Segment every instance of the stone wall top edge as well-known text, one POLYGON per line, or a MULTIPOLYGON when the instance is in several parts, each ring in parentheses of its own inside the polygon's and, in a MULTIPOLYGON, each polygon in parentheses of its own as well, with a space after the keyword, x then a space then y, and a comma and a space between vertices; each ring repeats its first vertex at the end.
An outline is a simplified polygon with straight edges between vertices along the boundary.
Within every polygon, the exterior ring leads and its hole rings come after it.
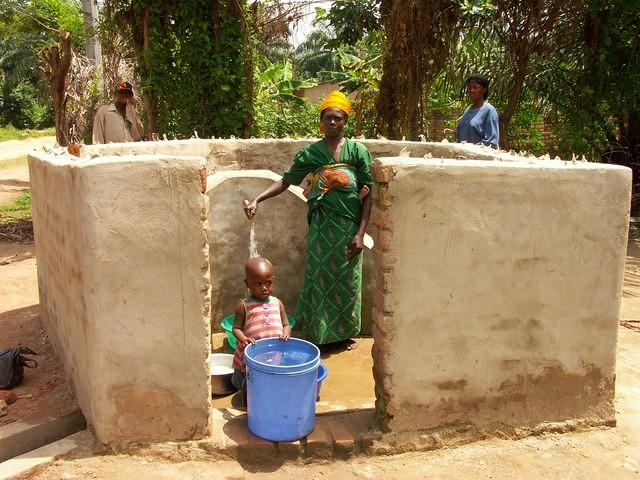
POLYGON ((591 162, 579 161, 550 160, 533 158, 522 157, 515 161, 509 160, 504 162, 502 159, 490 160, 459 159, 451 158, 394 157, 380 157, 375 159, 383 166, 391 166, 399 169, 408 168, 412 169, 418 167, 450 167, 463 169, 482 168, 502 168, 506 169, 561 170, 573 169, 574 170, 605 170, 625 172, 632 172, 629 168, 624 166, 591 162))
POLYGON ((29 152, 28 157, 54 166, 83 168, 109 164, 134 163, 147 163, 171 161, 195 163, 199 164, 207 161, 205 157, 194 155, 175 155, 164 153, 153 154, 153 153, 144 154, 118 155, 108 155, 92 157, 76 157, 66 153, 59 154, 44 152, 29 152))
MULTIPOLYGON (((89 153, 108 150, 120 151, 124 147, 131 147, 135 150, 146 149, 155 149, 167 144, 178 145, 209 144, 219 144, 223 145, 236 144, 251 144, 280 143, 287 144, 306 143, 319 141, 322 137, 312 137, 298 138, 287 137, 283 138, 213 138, 209 139, 205 138, 198 138, 150 141, 131 143, 118 143, 87 145, 82 146, 89 153)), ((352 139, 364 144, 381 145, 388 144, 424 146, 434 146, 447 147, 460 150, 495 153, 497 150, 482 146, 462 144, 453 142, 431 142, 404 140, 376 139, 358 138, 354 137, 352 139)))

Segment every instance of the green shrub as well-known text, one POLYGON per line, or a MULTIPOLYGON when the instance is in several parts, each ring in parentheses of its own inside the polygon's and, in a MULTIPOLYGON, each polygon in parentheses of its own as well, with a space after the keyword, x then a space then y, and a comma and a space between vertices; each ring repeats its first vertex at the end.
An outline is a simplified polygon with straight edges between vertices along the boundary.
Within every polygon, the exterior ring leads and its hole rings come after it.
POLYGON ((53 122, 53 113, 50 105, 42 102, 39 97, 37 89, 32 83, 22 81, 9 93, 5 97, 3 104, 4 108, 4 120, 11 123, 18 128, 41 128, 51 126, 53 122))
POLYGON ((17 220, 27 219, 31 217, 31 212, 32 208, 31 203, 31 195, 29 191, 25 192, 18 198, 12 202, 0 206, 0 224, 13 222, 17 220))

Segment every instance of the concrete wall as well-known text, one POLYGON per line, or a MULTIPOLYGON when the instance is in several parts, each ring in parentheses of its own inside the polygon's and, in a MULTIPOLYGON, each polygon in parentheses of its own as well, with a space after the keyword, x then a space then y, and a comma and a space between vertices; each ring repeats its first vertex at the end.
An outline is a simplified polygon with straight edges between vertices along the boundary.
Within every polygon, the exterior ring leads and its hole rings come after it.
POLYGON ((205 234, 205 199, 203 191, 204 162, 199 158, 175 157, 102 158, 95 160, 75 161, 63 156, 54 158, 35 153, 29 156, 42 320, 74 384, 80 406, 100 441, 117 444, 135 441, 194 438, 204 435, 208 428, 210 388, 208 365, 209 344, 208 255, 205 234))
MULTIPOLYGON (((319 139, 234 139, 230 140, 218 139, 192 139, 188 140, 144 142, 84 146, 81 151, 82 157, 121 156, 156 154, 175 156, 187 155, 207 158, 207 173, 211 175, 220 170, 270 170, 281 175, 291 164, 292 159, 300 148, 319 139)), ((413 142, 364 139, 359 141, 368 147, 374 158, 379 157, 402 156, 465 159, 515 161, 522 159, 506 152, 497 151, 488 147, 466 144, 439 142, 413 142)))
MULTIPOLYGON (((252 198, 280 178, 277 174, 264 170, 235 171, 221 172, 208 177, 207 186, 209 205, 208 239, 210 246, 210 261, 212 276, 211 309, 212 327, 218 331, 221 318, 233 313, 238 302, 246 293, 244 267, 249 255, 250 223, 242 211, 243 199, 252 198)), ((307 225, 306 216, 307 212, 306 201, 300 188, 290 186, 290 190, 262 204, 253 222, 258 252, 273 261, 276 277, 274 295, 283 301, 289 314, 294 314, 298 295, 303 281, 306 261, 307 225)))
MULTIPOLYGON (((228 315, 232 314, 238 301, 245 294, 244 279, 244 265, 249 255, 250 224, 242 211, 242 200, 252 198, 281 177, 269 170, 244 170, 240 171, 220 171, 207 178, 207 194, 209 198, 208 229, 208 240, 210 247, 210 269, 212 273, 211 312, 212 330, 220 331, 220 321, 228 315)), ((254 228, 258 252, 271 260, 276 272, 276 283, 274 294, 282 300, 289 314, 294 315, 299 294, 302 288, 306 264, 307 240, 308 233, 306 200, 300 187, 291 186, 288 191, 260 205, 254 228)), ((371 334, 373 291, 373 258, 371 251, 372 241, 367 237, 364 253, 362 315, 362 334, 371 334)), ((301 329, 303 325, 297 324, 296 329, 301 329)))
MULTIPOLYGON (((400 432, 470 424, 484 430, 528 427, 547 422, 577 419, 593 425, 612 421, 617 314, 620 302, 630 191, 630 171, 622 167, 521 158, 477 146, 378 141, 366 141, 374 156, 407 154, 444 159, 384 158, 376 165, 372 227, 376 247, 365 262, 365 271, 375 270, 375 285, 365 286, 363 304, 374 296, 374 371, 378 411, 384 429, 400 432)), ((241 212, 241 200, 261 190, 288 166, 295 151, 311 140, 193 140, 85 147, 81 159, 36 152, 29 157, 38 261, 42 319, 74 383, 80 405, 101 441, 116 444, 138 441, 195 438, 206 434, 209 415, 209 259, 205 233, 208 219, 215 321, 228 314, 242 292, 243 265, 248 255, 248 224, 241 212), (210 189, 204 196, 207 173, 210 189)), ((279 282, 277 289, 291 310, 303 273, 306 221, 300 198, 289 192, 262 205, 255 225, 259 249, 274 261, 279 282)))
POLYGON ((374 238, 377 246, 374 321, 374 365, 378 411, 384 427, 392 432, 450 426, 471 425, 478 429, 507 431, 549 422, 577 419, 591 425, 614 422, 615 351, 627 233, 631 175, 628 168, 579 162, 550 161, 507 163, 441 160, 381 159, 375 168, 378 185, 374 193, 374 238))

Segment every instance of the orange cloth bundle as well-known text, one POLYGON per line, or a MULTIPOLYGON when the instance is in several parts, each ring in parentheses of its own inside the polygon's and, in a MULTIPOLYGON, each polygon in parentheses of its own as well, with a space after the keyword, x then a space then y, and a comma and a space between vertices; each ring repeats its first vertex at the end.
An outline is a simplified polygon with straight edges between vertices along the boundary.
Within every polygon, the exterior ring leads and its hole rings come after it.
POLYGON ((352 112, 352 106, 350 100, 341 91, 335 90, 328 95, 321 104, 320 109, 321 112, 329 108, 337 108, 345 112, 349 117, 352 112))

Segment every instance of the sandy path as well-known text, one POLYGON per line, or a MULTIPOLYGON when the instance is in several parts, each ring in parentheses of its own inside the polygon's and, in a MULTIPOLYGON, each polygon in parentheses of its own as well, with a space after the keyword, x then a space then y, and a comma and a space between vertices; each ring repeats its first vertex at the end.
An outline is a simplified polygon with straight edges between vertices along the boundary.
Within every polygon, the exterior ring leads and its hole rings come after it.
POLYGON ((17 157, 24 156, 30 151, 34 149, 40 149, 44 147, 50 148, 54 146, 56 141, 54 136, 44 136, 46 137, 31 138, 20 140, 12 140, 0 142, 0 161, 17 157))
POLYGON ((13 140, 0 142, 0 205, 13 201, 17 198, 25 191, 29 189, 29 175, 26 160, 27 153, 35 149, 40 149, 44 147, 50 148, 54 146, 56 137, 48 136, 21 140, 13 140), (7 168, 3 168, 2 161, 12 159, 22 159, 19 165, 12 165, 7 168))
POLYGON ((36 472, 18 478, 44 480, 75 479, 148 480, 225 479, 229 480, 252 479, 270 480, 331 479, 349 480, 353 479, 418 480, 427 479, 574 480, 623 480, 640 479, 640 403, 640 373, 637 368, 640 358, 640 333, 620 326, 619 361, 617 369, 617 427, 562 434, 551 434, 527 438, 517 441, 493 439, 454 448, 385 457, 360 457, 347 462, 339 461, 326 464, 307 464, 275 460, 270 464, 246 464, 233 461, 205 461, 173 462, 167 459, 122 455, 98 455, 93 453, 90 445, 66 459, 58 460, 36 472))
MULTIPOLYGON (((201 461, 179 462, 157 458, 95 453, 92 443, 65 459, 58 460, 20 478, 41 480, 78 479, 142 480, 215 479, 279 479, 288 480, 337 478, 341 480, 362 479, 507 479, 529 480, 592 479, 613 480, 640 479, 640 352, 640 329, 619 327, 616 397, 617 426, 613 428, 597 428, 589 431, 531 437, 518 441, 492 439, 455 448, 386 457, 360 457, 347 462, 339 461, 326 464, 306 464, 276 460, 271 464, 245 464, 234 461, 201 461)), ((37 303, 36 274, 31 245, 0 244, 0 285, 10 282, 0 294, 0 313, 37 303)), ((623 319, 640 318, 640 260, 637 242, 631 242, 625 277, 623 319)))

